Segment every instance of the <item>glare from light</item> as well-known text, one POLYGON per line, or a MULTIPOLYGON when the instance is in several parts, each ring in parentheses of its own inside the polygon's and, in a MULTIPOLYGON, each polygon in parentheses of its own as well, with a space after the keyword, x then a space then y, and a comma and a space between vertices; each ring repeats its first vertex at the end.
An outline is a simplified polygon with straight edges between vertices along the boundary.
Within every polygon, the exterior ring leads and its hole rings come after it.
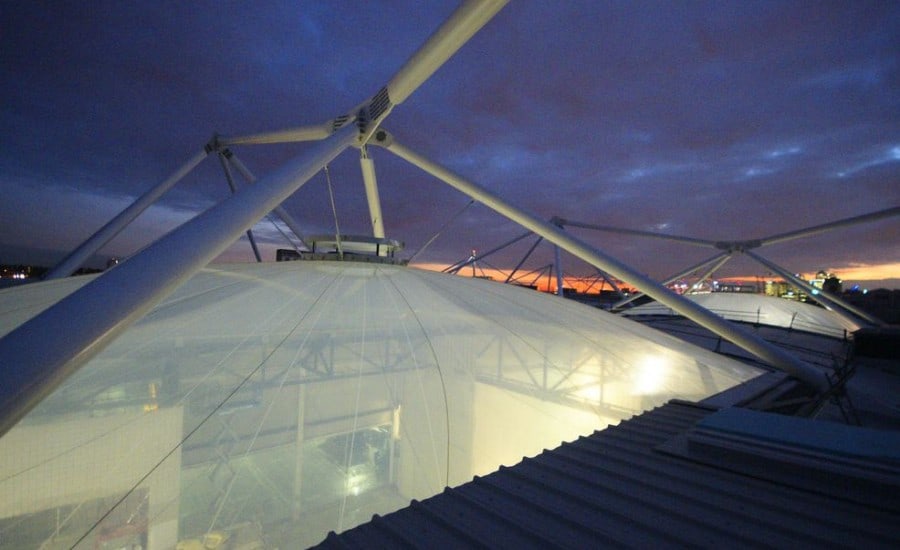
POLYGON ((347 490, 348 494, 355 496, 359 495, 361 486, 368 481, 368 476, 364 474, 350 474, 347 479, 347 490))
POLYGON ((636 374, 633 387, 633 393, 637 395, 653 395, 659 393, 664 389, 665 384, 665 374, 670 367, 669 363, 664 356, 657 355, 645 355, 636 367, 636 374))
POLYGON ((401 405, 398 404, 393 410, 392 419, 392 438, 396 441, 400 439, 400 421, 401 405))
POLYGON ((599 384, 581 388, 574 394, 588 402, 595 403, 599 403, 601 400, 601 389, 599 384))

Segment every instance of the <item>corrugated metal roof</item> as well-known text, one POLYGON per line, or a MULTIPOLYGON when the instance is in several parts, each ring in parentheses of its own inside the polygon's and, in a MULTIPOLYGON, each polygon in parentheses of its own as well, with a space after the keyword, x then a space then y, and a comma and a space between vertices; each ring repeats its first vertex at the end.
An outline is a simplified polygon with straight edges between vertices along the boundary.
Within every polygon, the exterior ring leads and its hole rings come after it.
MULTIPOLYGON (((435 547, 658 547, 663 546, 728 547, 900 547, 900 514, 896 505, 875 494, 867 505, 840 497, 840 492, 800 488, 756 476, 675 455, 657 448, 683 434, 717 409, 674 400, 664 406, 607 429, 543 453, 420 502, 337 535, 331 533, 320 548, 435 547)), ((840 475, 834 475, 834 483, 841 485, 840 475)))

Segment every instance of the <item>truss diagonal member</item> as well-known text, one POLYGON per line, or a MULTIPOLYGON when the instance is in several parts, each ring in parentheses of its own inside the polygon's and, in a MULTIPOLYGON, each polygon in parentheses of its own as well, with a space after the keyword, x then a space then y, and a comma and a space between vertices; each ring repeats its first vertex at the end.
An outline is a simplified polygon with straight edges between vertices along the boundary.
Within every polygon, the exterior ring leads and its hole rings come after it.
POLYGON ((205 159, 212 149, 207 147, 192 157, 183 165, 165 180, 138 198, 130 205, 92 235, 44 276, 44 280, 67 277, 79 268, 95 253, 119 233, 139 215, 149 207, 201 162, 205 159))
MULTIPOLYGON (((305 247, 310 248, 304 239, 302 230, 299 223, 285 210, 283 206, 277 205, 272 211, 294 234, 301 242, 305 247)), ((255 183, 257 179, 243 163, 237 157, 234 153, 226 149, 226 158, 229 162, 242 176, 246 182, 251 184, 255 183)))
MULTIPOLYGON (((730 254, 726 252, 715 255, 672 276, 663 281, 663 285, 669 284, 698 270, 703 268, 712 263, 719 261, 716 270, 730 258, 730 254)), ((610 309, 617 310, 645 295, 641 291, 631 296, 612 305, 610 309)))
MULTIPOLYGON (((233 194, 237 192, 237 187, 223 151, 219 151, 218 156, 221 165, 231 192, 233 194)), ((262 262, 261 256, 256 243, 252 230, 248 228, 246 233, 257 262, 262 262)))
POLYGON ((885 324, 878 319, 833 295, 814 287, 780 266, 760 256, 749 251, 743 251, 746 255, 784 278, 792 284, 801 288, 812 295, 816 301, 822 302, 835 313, 854 323, 858 323, 862 319, 876 326, 881 326, 885 324))
MULTIPOLYGON (((508 279, 504 283, 521 284, 517 282, 529 276, 533 275, 533 277, 525 286, 534 287, 546 272, 548 275, 548 286, 549 284, 549 276, 552 275, 552 268, 553 264, 549 263, 527 272, 519 276, 515 276, 515 273, 511 273, 508 279)), ((539 236, 539 240, 543 240, 543 238, 539 236)))
MULTIPOLYGON (((421 255, 446 229, 452 223, 468 209, 472 205, 476 202, 470 199, 468 202, 440 227, 438 231, 431 237, 409 258, 408 263, 411 264, 415 261, 417 257, 421 255)), ((441 271, 446 272, 454 266, 450 266, 451 267, 441 271)))
POLYGON ((251 186, 246 187, 172 231, 113 269, 106 272, 4 336, 0 341, 0 354, 5 364, 16 368, 0 369, 0 437, 4 434, 43 399, 91 358, 101 351, 129 326, 232 244, 236 238, 303 185, 346 148, 353 145, 357 137, 356 128, 349 127, 312 146, 301 155, 251 186))
POLYGON ((759 246, 764 246, 821 233, 835 229, 878 220, 900 215, 900 206, 840 220, 780 234, 760 239, 759 246))
POLYGON ((533 234, 533 232, 528 231, 486 252, 481 254, 476 257, 475 255, 471 256, 466 260, 453 266, 445 272, 455 273, 469 265, 488 257, 495 253, 500 251, 533 234))
MULTIPOLYGON (((602 277, 614 290, 621 298, 624 294, 613 278, 601 270, 598 269, 598 271, 602 277)), ((602 291, 602 285, 601 288, 602 291)))
MULTIPOLYGON (((532 254, 537 247, 542 241, 544 237, 538 236, 535 241, 523 257, 510 273, 504 282, 505 283, 510 283, 517 272, 521 269, 524 264, 532 254)), ((534 234, 529 231, 528 235, 534 234)))
POLYGON ((712 277, 713 274, 723 265, 732 258, 732 253, 727 253, 726 256, 719 261, 714 263, 698 280, 698 282, 693 285, 690 293, 692 294, 696 292, 694 292, 703 282, 712 277))
POLYGON ((600 281, 604 281, 604 277, 601 271, 595 268, 596 273, 592 274, 588 276, 584 276, 576 277, 577 281, 583 284, 588 284, 584 289, 583 293, 587 294, 599 283, 601 283, 601 290, 604 283, 600 281))
POLYGON ((610 226, 586 223, 569 220, 561 218, 554 218, 554 223, 561 227, 568 226, 620 234, 641 236, 679 242, 687 244, 709 248, 716 248, 716 242, 697 238, 667 234, 649 231, 620 228, 610 226))
POLYGON ((829 385, 827 377, 819 370, 771 344, 754 334, 728 321, 693 302, 674 293, 640 272, 594 248, 551 223, 546 222, 509 204, 496 195, 391 140, 387 148, 391 152, 504 216, 541 236, 595 267, 642 289, 648 295, 714 333, 725 338, 776 368, 786 372, 821 392, 828 391, 829 385))
POLYGON ((468 262, 473 260, 473 256, 470 255, 466 260, 462 260, 455 263, 445 268, 440 272, 454 274, 460 269, 465 266, 468 262))

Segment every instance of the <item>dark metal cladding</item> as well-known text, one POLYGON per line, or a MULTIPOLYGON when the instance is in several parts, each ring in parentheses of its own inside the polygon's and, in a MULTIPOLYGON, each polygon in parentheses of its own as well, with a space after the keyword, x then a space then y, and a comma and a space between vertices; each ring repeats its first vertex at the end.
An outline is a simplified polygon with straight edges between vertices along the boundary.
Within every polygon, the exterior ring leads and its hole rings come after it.
MULTIPOLYGON (((632 419, 541 454, 428 499, 339 534, 330 533, 319 548, 390 548, 479 547, 545 548, 648 547, 827 547, 900 548, 897 511, 875 495, 865 505, 818 490, 803 489, 802 484, 777 483, 766 477, 746 475, 724 464, 712 465, 662 451, 661 446, 690 431, 697 422, 717 411, 714 407, 676 400, 632 419)), ((831 475, 835 484, 843 484, 846 476, 838 469, 831 475)), ((782 466, 774 461, 770 467, 776 471, 782 466)))

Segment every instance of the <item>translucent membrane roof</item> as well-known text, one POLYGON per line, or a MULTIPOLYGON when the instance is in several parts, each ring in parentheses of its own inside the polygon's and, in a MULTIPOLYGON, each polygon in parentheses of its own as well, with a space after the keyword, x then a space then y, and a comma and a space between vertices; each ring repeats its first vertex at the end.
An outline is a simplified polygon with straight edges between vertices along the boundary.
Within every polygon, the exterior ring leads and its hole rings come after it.
MULTIPOLYGON (((303 261, 214 267, 203 270, 119 337, 0 440, 0 540, 4 547, 187 547, 226 538, 241 544, 285 548, 314 544, 331 531, 344 529, 471 479, 676 398, 698 400, 757 376, 756 369, 700 349, 626 319, 567 300, 507 285, 382 264, 303 261)), ((0 335, 7 332, 84 283, 84 277, 0 291, 0 335)))
MULTIPOLYGON (((796 301, 757 294, 717 292, 716 293, 698 294, 685 296, 689 299, 729 320, 787 328, 833 337, 841 338, 861 328, 861 326, 824 308, 796 301)), ((626 316, 643 315, 677 315, 671 309, 657 302, 651 302, 623 312, 626 316)))

